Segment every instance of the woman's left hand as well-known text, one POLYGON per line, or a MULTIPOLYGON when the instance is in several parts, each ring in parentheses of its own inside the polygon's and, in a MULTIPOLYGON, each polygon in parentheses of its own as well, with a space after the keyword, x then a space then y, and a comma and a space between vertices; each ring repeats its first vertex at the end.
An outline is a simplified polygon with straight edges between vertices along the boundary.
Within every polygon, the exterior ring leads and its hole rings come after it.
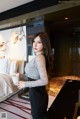
POLYGON ((25 87, 25 82, 23 81, 19 81, 18 84, 18 88, 20 89, 25 87))

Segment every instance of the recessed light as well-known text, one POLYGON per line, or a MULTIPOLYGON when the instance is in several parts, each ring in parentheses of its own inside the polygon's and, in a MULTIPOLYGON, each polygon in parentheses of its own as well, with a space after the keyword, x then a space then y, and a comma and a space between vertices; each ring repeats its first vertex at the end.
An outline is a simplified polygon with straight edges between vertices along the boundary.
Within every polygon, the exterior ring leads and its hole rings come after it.
POLYGON ((70 18, 66 17, 65 16, 65 20, 68 20, 70 18))

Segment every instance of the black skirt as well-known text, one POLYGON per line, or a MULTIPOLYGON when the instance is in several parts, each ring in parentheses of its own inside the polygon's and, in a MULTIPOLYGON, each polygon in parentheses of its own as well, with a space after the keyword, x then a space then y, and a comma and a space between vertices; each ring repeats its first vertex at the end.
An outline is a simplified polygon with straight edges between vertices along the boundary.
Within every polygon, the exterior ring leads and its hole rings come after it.
MULTIPOLYGON (((33 119, 44 119, 44 118, 46 115, 48 103, 48 96, 45 86, 37 86, 39 87, 35 87, 29 88, 29 92, 31 107, 31 111, 33 119)), ((29 81, 34 81, 34 79, 29 78, 29 81)))

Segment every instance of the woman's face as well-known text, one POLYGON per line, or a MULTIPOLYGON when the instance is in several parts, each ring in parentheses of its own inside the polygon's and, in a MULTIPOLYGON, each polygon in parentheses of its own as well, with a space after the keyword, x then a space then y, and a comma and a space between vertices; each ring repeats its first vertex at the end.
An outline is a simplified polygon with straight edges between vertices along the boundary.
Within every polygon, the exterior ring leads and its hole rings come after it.
POLYGON ((39 36, 38 36, 34 39, 33 44, 33 48, 35 53, 43 51, 43 45, 39 36))

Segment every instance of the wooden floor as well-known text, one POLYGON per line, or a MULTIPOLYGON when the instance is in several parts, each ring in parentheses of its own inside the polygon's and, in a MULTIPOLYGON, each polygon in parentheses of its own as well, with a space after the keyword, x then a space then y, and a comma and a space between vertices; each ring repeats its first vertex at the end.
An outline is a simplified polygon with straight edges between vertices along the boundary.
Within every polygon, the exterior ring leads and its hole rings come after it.
POLYGON ((52 77, 50 80, 50 82, 47 88, 48 90, 49 95, 56 97, 59 92, 63 86, 65 82, 67 79, 74 80, 80 80, 80 77, 74 76, 64 76, 60 77, 52 77))

